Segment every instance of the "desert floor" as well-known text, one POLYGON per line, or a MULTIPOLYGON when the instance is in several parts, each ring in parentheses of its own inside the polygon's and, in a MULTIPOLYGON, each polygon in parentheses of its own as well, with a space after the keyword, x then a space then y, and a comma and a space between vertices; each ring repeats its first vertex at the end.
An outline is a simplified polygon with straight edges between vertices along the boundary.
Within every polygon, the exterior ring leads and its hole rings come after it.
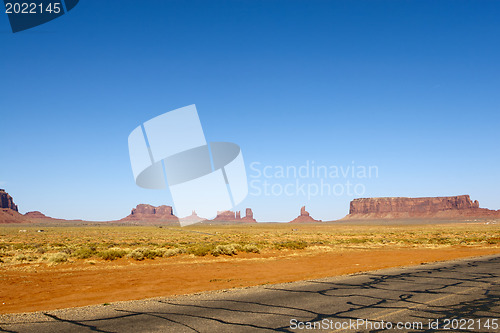
POLYGON ((425 225, 357 226, 326 224, 302 225, 267 224, 236 226, 170 227, 85 226, 44 227, 44 232, 36 232, 41 227, 27 226, 0 227, 0 313, 30 312, 163 296, 172 296, 207 291, 310 279, 459 258, 500 253, 500 226, 496 224, 473 223, 469 224, 425 225))

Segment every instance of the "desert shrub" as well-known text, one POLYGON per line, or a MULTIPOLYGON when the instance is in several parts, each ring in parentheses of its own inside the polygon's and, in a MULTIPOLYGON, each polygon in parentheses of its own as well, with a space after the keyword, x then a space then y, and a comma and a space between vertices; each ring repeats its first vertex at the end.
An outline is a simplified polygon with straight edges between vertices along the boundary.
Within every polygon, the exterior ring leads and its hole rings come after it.
POLYGON ((23 250, 27 248, 28 246, 28 245, 21 243, 15 243, 11 245, 11 248, 14 250, 23 250))
POLYGON ((452 240, 447 238, 441 237, 434 237, 436 238, 431 238, 430 240, 432 244, 439 244, 441 245, 448 244, 448 245, 452 243, 452 240))
POLYGON ((80 259, 87 259, 93 256, 97 253, 96 249, 93 247, 84 246, 74 251, 72 255, 77 258, 80 259))
POLYGON ((167 248, 174 248, 178 246, 176 243, 170 242, 165 242, 159 245, 162 247, 167 248))
POLYGON ((173 249, 168 249, 163 252, 163 257, 171 257, 180 254, 184 253, 184 250, 179 248, 171 248, 173 249))
POLYGON ((370 239, 366 238, 352 238, 350 239, 349 239, 348 243, 355 244, 362 244, 366 243, 370 241, 370 239))
POLYGON ((488 244, 500 244, 500 238, 489 238, 487 241, 488 244))
POLYGON ((47 250, 45 247, 41 246, 37 246, 36 248, 36 252, 42 254, 43 254, 48 251, 47 250))
POLYGON ((23 262, 24 261, 34 261, 38 258, 36 257, 37 256, 29 255, 23 253, 21 254, 17 254, 14 258, 15 260, 23 262))
POLYGON ((286 249, 290 249, 294 250, 299 249, 303 249, 307 247, 308 246, 306 242, 302 241, 287 241, 285 242, 275 243, 275 248, 279 250, 286 249))
POLYGON ((231 244, 227 245, 217 245, 211 252, 212 256, 226 255, 230 256, 235 255, 237 254, 237 250, 235 244, 231 244))
POLYGON ((25 261, 27 260, 27 256, 24 254, 19 254, 15 256, 14 259, 18 261, 25 261))
POLYGON ((127 255, 127 257, 132 259, 140 261, 145 259, 144 253, 144 249, 135 249, 127 255))
POLYGON ((97 253, 98 256, 105 260, 115 260, 119 258, 121 258, 127 254, 127 251, 117 248, 109 248, 109 249, 101 251, 97 253))
POLYGON ((127 257, 138 261, 146 259, 153 259, 156 257, 160 257, 163 255, 163 251, 164 250, 160 249, 139 248, 134 250, 127 255, 127 257))
POLYGON ((53 247, 57 248, 60 247, 66 247, 66 244, 55 242, 57 243, 52 243, 50 244, 52 248, 53 247))
POLYGON ((254 244, 247 244, 242 247, 242 249, 243 251, 249 253, 260 253, 260 250, 258 246, 254 244))
POLYGON ((209 254, 215 247, 213 244, 195 244, 197 245, 193 245, 186 250, 186 251, 188 254, 192 254, 198 256, 205 256, 209 254))
POLYGON ((163 255, 163 249, 146 249, 145 253, 144 251, 144 256, 148 259, 153 259, 156 257, 162 257, 163 255))
POLYGON ((49 263, 59 263, 66 262, 68 259, 68 254, 67 254, 63 252, 58 252, 60 253, 55 253, 49 254, 46 258, 49 263))
POLYGON ((64 248, 59 251, 67 254, 70 255, 74 252, 73 249, 72 249, 68 247, 64 248))

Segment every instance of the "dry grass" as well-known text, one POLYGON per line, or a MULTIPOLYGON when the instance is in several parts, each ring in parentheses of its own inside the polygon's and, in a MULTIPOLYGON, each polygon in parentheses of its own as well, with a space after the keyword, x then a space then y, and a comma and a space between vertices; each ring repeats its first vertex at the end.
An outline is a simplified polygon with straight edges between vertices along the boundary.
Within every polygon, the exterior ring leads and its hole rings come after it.
POLYGON ((91 226, 45 227, 46 232, 37 233, 37 227, 22 227, 28 231, 19 234, 17 226, 0 227, 0 265, 11 265, 41 263, 49 264, 87 260, 91 262, 124 258, 128 260, 151 260, 158 257, 166 258, 181 255, 210 256, 234 256, 241 252, 256 253, 265 253, 278 250, 295 252, 303 250, 321 252, 325 252, 337 249, 356 248, 410 247, 425 248, 458 246, 473 247, 500 247, 500 225, 471 224, 366 226, 325 224, 319 225, 256 224, 256 225, 212 226, 169 227, 139 226, 91 226))

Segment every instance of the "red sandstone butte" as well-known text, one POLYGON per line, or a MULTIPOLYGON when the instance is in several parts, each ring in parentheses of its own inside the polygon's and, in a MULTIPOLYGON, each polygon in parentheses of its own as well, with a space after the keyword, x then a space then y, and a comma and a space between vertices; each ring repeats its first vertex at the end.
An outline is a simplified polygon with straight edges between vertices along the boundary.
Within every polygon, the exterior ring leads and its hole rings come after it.
POLYGON ((316 220, 311 217, 309 213, 305 210, 305 206, 301 207, 300 215, 298 217, 288 223, 312 223, 323 222, 320 220, 316 220))
POLYGON ((158 220, 170 222, 178 222, 178 218, 173 214, 173 210, 171 206, 164 205, 156 207, 151 205, 145 204, 140 204, 135 207, 137 208, 132 209, 131 214, 122 220, 158 220))
POLYGON ((354 199, 350 204, 350 213, 344 218, 349 219, 393 219, 416 218, 493 218, 500 217, 500 211, 479 208, 479 202, 471 200, 469 195, 459 195, 461 196, 441 197, 430 197, 416 198, 398 197, 376 198, 366 198, 354 199))
POLYGON ((250 223, 254 223, 258 222, 253 218, 253 213, 251 209, 247 207, 246 212, 246 216, 242 218, 241 216, 241 212, 240 211, 234 212, 229 210, 227 211, 219 211, 217 212, 217 216, 212 220, 210 221, 219 222, 239 222, 250 223))
POLYGON ((241 219, 242 222, 254 223, 258 223, 257 222, 253 216, 253 212, 251 208, 246 208, 246 216, 242 218, 241 219))
POLYGON ((15 223, 23 223, 27 222, 23 215, 18 212, 18 206, 14 204, 13 198, 3 189, 0 189, 0 224, 15 223))

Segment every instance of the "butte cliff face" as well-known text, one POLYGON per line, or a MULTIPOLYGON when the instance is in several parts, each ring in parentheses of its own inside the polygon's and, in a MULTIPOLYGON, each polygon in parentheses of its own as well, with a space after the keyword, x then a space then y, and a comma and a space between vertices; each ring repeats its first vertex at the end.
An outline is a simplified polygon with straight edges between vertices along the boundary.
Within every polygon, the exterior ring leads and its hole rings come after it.
POLYGON ((14 202, 13 198, 3 189, 0 189, 0 223, 20 223, 27 222, 24 217, 24 216, 18 213, 18 206, 14 202))
POLYGON ((471 200, 468 194, 459 196, 443 197, 430 197, 416 198, 398 197, 376 198, 362 198, 351 201, 350 206, 350 211, 346 218, 355 219, 378 219, 415 218, 457 218, 462 217, 466 218, 475 217, 491 217, 500 216, 500 211, 497 211, 479 208, 479 202, 471 200))
POLYGON ((0 189, 0 208, 5 209, 10 209, 14 211, 18 212, 18 208, 16 204, 15 206, 13 199, 4 189, 0 189))
POLYGON ((320 220, 316 220, 311 217, 309 213, 306 210, 304 205, 302 208, 301 206, 300 214, 298 217, 288 223, 310 223, 323 222, 320 220))

